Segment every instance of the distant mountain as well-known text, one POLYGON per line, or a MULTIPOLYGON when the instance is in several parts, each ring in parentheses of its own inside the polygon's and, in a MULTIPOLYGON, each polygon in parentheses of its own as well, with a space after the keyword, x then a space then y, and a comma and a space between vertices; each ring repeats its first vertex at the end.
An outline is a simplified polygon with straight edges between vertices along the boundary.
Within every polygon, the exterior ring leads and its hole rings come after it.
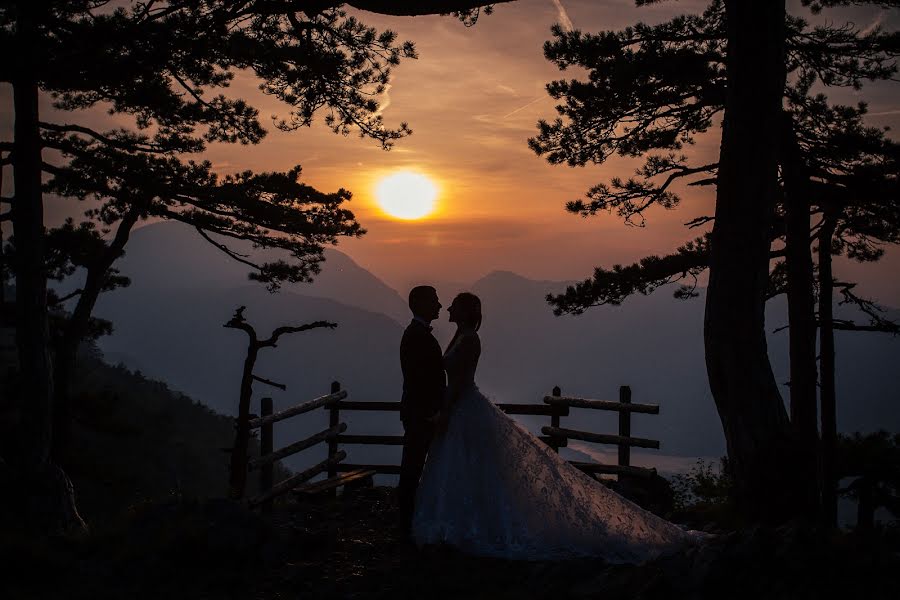
MULTIPOLYGON (((126 254, 117 265, 125 272, 135 274, 134 285, 139 288, 168 289, 215 287, 233 287, 247 282, 248 267, 233 260, 204 240, 192 229, 180 223, 164 222, 142 227, 133 233, 126 249, 126 254)), ((308 296, 334 299, 344 304, 383 314, 403 324, 408 320, 407 303, 397 292, 338 250, 326 247, 322 271, 312 284, 285 284, 284 290, 308 296)), ((277 251, 254 250, 245 242, 218 238, 239 252, 249 254, 254 261, 274 260, 285 257, 277 251)))
MULTIPOLYGON (((635 415, 634 434, 660 438, 669 452, 685 455, 718 455, 724 453, 724 441, 706 377, 702 334, 704 289, 696 300, 676 301, 666 289, 649 296, 635 295, 620 306, 597 307, 579 316, 554 317, 543 300, 547 292, 561 292, 567 283, 530 280, 509 272, 494 272, 475 283, 472 289, 481 297, 486 315, 482 330, 483 355, 479 373, 480 385, 505 401, 559 385, 565 394, 616 399, 619 385, 631 385, 634 401, 660 404, 660 416, 635 415)), ((900 396, 900 337, 872 333, 836 332, 838 408, 838 422, 842 431, 869 431, 881 428, 900 432, 900 409, 895 402, 900 396)), ((768 335, 770 356, 778 383, 785 384, 789 380, 787 330, 768 335)), ((769 332, 786 323, 786 304, 780 296, 766 305, 769 332)), ((581 421, 593 428, 615 429, 613 416, 579 411, 581 421)), ((781 392, 788 403, 789 387, 782 384, 781 392)), ((900 319, 899 311, 890 311, 889 317, 900 319)), ((853 316, 844 309, 841 316, 853 316)))
MULTIPOLYGON (((631 385, 634 402, 660 404, 660 416, 634 415, 633 434, 660 439, 667 453, 712 456, 721 455, 724 442, 705 378, 702 337, 702 305, 677 302, 663 294, 631 299, 623 306, 598 308, 578 317, 555 317, 543 299, 547 293, 564 289, 565 282, 533 281, 509 272, 494 272, 475 283, 471 289, 481 297, 486 316, 482 328, 483 355, 479 373, 480 386, 501 401, 537 401, 557 384, 565 394, 600 399, 617 399, 619 385, 631 385)), ((613 433, 617 431, 617 414, 573 409, 569 422, 577 422, 577 428, 613 433)))
MULTIPOLYGON (((115 322, 115 334, 100 341, 103 352, 134 361, 151 377, 162 379, 176 389, 227 415, 236 413, 241 374, 248 338, 244 332, 222 327, 239 305, 247 306, 246 318, 263 338, 279 325, 296 325, 321 319, 339 323, 337 330, 318 329, 282 337, 276 348, 261 349, 254 374, 287 385, 286 393, 261 383, 254 383, 254 397, 272 396, 277 410, 328 393, 332 381, 338 381, 359 400, 398 400, 401 387, 400 367, 394 354, 402 332, 401 326, 388 317, 326 299, 301 296, 288 292, 271 295, 260 286, 247 285, 231 289, 210 287, 194 290, 142 290, 134 286, 103 298, 96 313, 115 322)), ((328 427, 326 411, 318 411, 276 427, 276 443, 286 443, 328 427)), ((369 433, 389 432, 391 427, 380 424, 378 416, 366 415, 368 427, 382 428, 369 433)))
MULTIPOLYGON (((247 318, 265 336, 274 326, 326 319, 340 323, 336 331, 314 331, 286 337, 278 348, 261 351, 256 374, 289 385, 286 394, 257 382, 254 396, 271 395, 279 407, 326 393, 331 381, 338 380, 359 400, 398 400, 401 386, 397 349, 408 312, 400 295, 341 253, 330 251, 321 277, 313 285, 290 286, 279 294, 268 294, 261 285, 245 283, 246 271, 176 224, 163 224, 139 229, 120 268, 135 284, 103 297, 96 313, 113 321, 116 333, 101 341, 104 352, 167 382, 218 411, 234 413, 247 336, 221 326, 239 305, 247 305, 247 318)), ((554 317, 543 299, 547 292, 561 292, 567 282, 534 281, 509 272, 494 272, 467 287, 482 298, 485 314, 481 332, 483 351, 477 381, 484 392, 500 402, 538 402, 556 384, 567 394, 604 399, 617 399, 619 385, 631 385, 634 401, 660 404, 660 416, 634 415, 633 434, 660 439, 664 455, 717 457, 725 453, 721 426, 707 386, 702 340, 703 298, 677 302, 665 289, 652 295, 629 298, 623 306, 596 308, 579 317, 554 317)), ((839 422, 842 431, 900 430, 900 369, 900 339, 878 334, 837 333, 839 422)), ((616 415, 574 409, 563 426, 615 433, 616 415)), ((397 431, 396 414, 356 413, 350 431, 376 433, 397 431)), ((787 382, 787 332, 770 335, 770 351, 778 382, 787 382)), ((283 439, 323 429, 327 421, 323 410, 277 430, 283 439)), ((395 448, 351 447, 351 460, 395 458, 395 448)), ((769 330, 785 323, 784 302, 776 299, 768 307, 769 330)), ((444 312, 434 331, 442 345, 448 343, 452 330, 444 312)), ((462 286, 436 284, 445 308, 462 286)), ((524 419, 536 431, 547 419, 524 419)), ((635 453, 635 460, 654 462, 651 454, 635 453)), ((596 450, 580 445, 578 451, 593 454, 596 450)))

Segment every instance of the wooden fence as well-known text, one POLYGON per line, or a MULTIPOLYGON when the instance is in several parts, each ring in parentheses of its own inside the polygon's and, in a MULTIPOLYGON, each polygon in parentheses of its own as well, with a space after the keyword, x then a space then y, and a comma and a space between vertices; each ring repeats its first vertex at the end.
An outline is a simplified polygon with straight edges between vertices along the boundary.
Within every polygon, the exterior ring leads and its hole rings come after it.
MULTIPOLYGON (((340 419, 343 411, 377 411, 400 412, 400 402, 349 401, 347 391, 334 381, 329 394, 273 414, 271 398, 262 398, 260 416, 250 421, 251 429, 260 428, 261 457, 249 461, 248 468, 261 470, 261 494, 249 501, 252 506, 261 505, 264 511, 270 510, 272 498, 302 486, 309 491, 327 489, 330 482, 340 484, 356 478, 373 474, 400 474, 400 465, 345 463, 346 452, 340 449, 340 445, 403 445, 403 435, 346 434, 347 425, 340 419), (318 409, 328 410, 329 428, 274 452, 272 440, 272 427, 276 422, 318 409), (275 485, 272 479, 274 462, 323 443, 327 443, 327 456, 325 460, 275 485), (311 485, 306 482, 325 471, 329 479, 311 485)), ((588 473, 649 477, 656 474, 656 469, 631 466, 630 447, 660 449, 659 441, 631 436, 631 417, 632 413, 659 414, 659 405, 632 403, 630 386, 621 386, 618 401, 598 400, 563 396, 558 386, 538 404, 501 403, 496 405, 507 414, 550 416, 550 425, 542 427, 540 439, 558 452, 570 439, 618 446, 618 464, 570 461, 572 465, 588 473), (561 427, 560 418, 569 416, 572 408, 618 412, 618 434, 604 434, 561 427)))
POLYGON ((260 470, 260 494, 248 501, 251 506, 260 506, 264 512, 270 511, 274 498, 300 486, 326 470, 331 474, 335 465, 346 457, 346 453, 339 451, 333 443, 335 437, 346 430, 346 425, 333 420, 328 428, 305 439, 291 444, 276 451, 273 448, 273 426, 277 422, 321 408, 329 406, 347 397, 347 392, 340 389, 340 385, 335 381, 329 394, 278 412, 273 414, 272 398, 262 398, 260 405, 260 416, 249 421, 250 430, 260 429, 260 457, 249 461, 247 467, 249 471, 260 470), (329 444, 328 457, 323 461, 276 484, 273 483, 275 462, 324 442, 329 444))

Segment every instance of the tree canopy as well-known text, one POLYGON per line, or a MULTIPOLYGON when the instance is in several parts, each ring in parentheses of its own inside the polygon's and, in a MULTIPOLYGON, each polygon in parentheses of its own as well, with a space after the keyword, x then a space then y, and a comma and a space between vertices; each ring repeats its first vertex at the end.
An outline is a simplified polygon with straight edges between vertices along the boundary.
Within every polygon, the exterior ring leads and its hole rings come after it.
POLYGON ((645 157, 635 176, 595 185, 580 199, 567 202, 567 211, 586 217, 614 211, 629 225, 644 226, 647 211, 656 205, 671 210, 682 203, 677 186, 716 185, 716 214, 697 217, 685 224, 692 229, 712 224, 712 230, 667 255, 647 257, 632 265, 596 269, 592 277, 547 298, 557 314, 578 314, 593 306, 622 303, 632 293, 649 293, 667 283, 683 282, 674 295, 684 298, 695 296, 699 274, 709 268, 704 335, 708 373, 738 481, 736 492, 747 512, 774 519, 817 511, 815 285, 811 243, 819 242, 828 258, 822 292, 818 320, 839 328, 896 331, 896 326, 879 317, 877 305, 852 293, 854 283, 841 285, 845 298, 857 304, 871 319, 869 324, 834 320, 831 311, 831 253, 845 253, 855 260, 877 260, 881 244, 897 242, 898 146, 881 131, 864 125, 865 106, 832 106, 818 89, 830 87, 860 88, 865 81, 891 79, 895 73, 900 34, 850 24, 811 26, 802 18, 785 14, 783 4, 751 6, 729 0, 714 0, 701 15, 683 15, 657 25, 642 24, 592 35, 555 28, 553 40, 545 44, 545 56, 563 70, 575 65, 588 70, 585 79, 557 80, 546 86, 561 115, 551 122, 541 120, 530 148, 553 164, 576 166, 604 163, 610 156, 645 157), (767 298, 787 292, 791 356, 791 418, 785 412, 766 351, 764 305, 767 298), (689 152, 697 137, 708 133, 723 121, 719 161, 700 161, 689 152), (786 489, 783 500, 768 499, 759 491, 774 485, 786 489))
POLYGON ((285 172, 221 174, 200 157, 211 143, 258 144, 267 132, 255 106, 227 93, 238 72, 257 78, 261 92, 279 99, 286 111, 271 125, 287 132, 310 126, 317 115, 337 134, 357 133, 386 149, 411 131, 404 122, 389 128, 380 113, 379 98, 400 59, 416 57, 412 43, 398 41, 395 33, 368 27, 343 6, 396 15, 451 13, 469 26, 490 7, 484 2, 284 1, 251 0, 238 2, 211 0, 34 2, 25 0, 0 5, 0 50, 18 59, 0 64, 0 82, 12 84, 16 120, 13 140, 0 140, 0 166, 12 165, 16 192, 1 203, 9 208, 0 218, 13 224, 10 270, 15 277, 17 341, 23 393, 18 400, 23 418, 15 467, 22 477, 44 477, 47 506, 34 508, 34 517, 49 529, 78 520, 65 475, 48 459, 54 419, 58 432, 65 421, 67 380, 77 345, 90 328, 90 316, 99 293, 128 283, 112 266, 124 251, 132 228, 143 219, 173 219, 185 223, 232 258, 249 266, 252 277, 275 289, 283 282, 308 281, 319 271, 324 245, 364 232, 346 206, 348 191, 321 192, 301 183, 299 165, 285 172), (78 298, 63 331, 55 368, 50 359, 47 277, 67 277, 80 267, 86 270, 84 286, 54 303, 78 298), (43 227, 43 193, 92 202, 82 223, 73 219, 48 234, 43 227), (228 240, 247 240, 254 246, 286 250, 290 258, 260 264, 228 247, 228 240), (38 97, 50 98, 53 110, 40 115, 38 97))
MULTIPOLYGON (((585 217, 614 212, 628 225, 645 226, 647 211, 656 205, 669 210, 681 206, 683 193, 675 190, 679 182, 689 187, 716 185, 717 162, 699 164, 689 154, 696 137, 709 132, 723 114, 726 87, 724 10, 722 2, 716 0, 701 15, 683 15, 658 25, 637 24, 622 30, 591 34, 554 29, 554 40, 545 44, 545 56, 564 70, 572 65, 590 70, 585 80, 559 80, 548 84, 548 93, 561 102, 558 119, 538 123, 538 135, 528 141, 532 149, 551 163, 578 166, 604 163, 611 155, 646 158, 633 177, 617 177, 589 188, 584 197, 567 202, 566 211, 585 217)), ((900 230, 897 199, 900 148, 882 129, 865 126, 866 105, 848 106, 830 104, 824 94, 812 92, 817 83, 858 89, 868 80, 890 79, 896 72, 895 57, 900 46, 900 34, 875 28, 867 32, 853 25, 810 27, 804 19, 790 17, 787 37, 789 82, 785 89, 785 107, 793 122, 803 160, 814 182, 813 213, 820 216, 828 198, 843 197, 833 252, 857 260, 875 260, 883 254, 882 243, 897 243, 900 230)), ((708 237, 698 236, 668 255, 648 257, 632 265, 596 269, 593 277, 547 298, 557 314, 578 314, 593 306, 620 303, 633 293, 649 293, 668 283, 687 280, 674 294, 680 298, 693 297, 698 277, 708 266, 708 237)), ((782 272, 777 266, 772 275, 772 295, 784 292, 782 272)), ((699 217, 685 224, 698 229, 712 222, 714 217, 699 217)), ((783 223, 777 222, 771 234, 773 242, 783 238, 783 223)), ((773 259, 783 257, 783 250, 774 248, 773 259)))

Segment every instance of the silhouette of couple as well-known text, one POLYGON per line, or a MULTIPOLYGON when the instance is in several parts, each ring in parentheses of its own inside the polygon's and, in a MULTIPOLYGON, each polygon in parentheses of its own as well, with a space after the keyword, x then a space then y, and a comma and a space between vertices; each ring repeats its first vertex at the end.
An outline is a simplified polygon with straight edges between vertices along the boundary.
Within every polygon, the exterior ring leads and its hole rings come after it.
POLYGON ((458 328, 443 354, 429 323, 438 318, 442 307, 434 287, 420 285, 411 290, 408 303, 414 317, 404 333, 399 350, 404 381, 400 413, 405 432, 398 496, 401 528, 420 545, 447 544, 474 555, 530 560, 599 557, 611 562, 641 562, 695 541, 695 535, 646 511, 575 468, 494 405, 476 386, 474 378, 481 350, 478 332, 482 319, 481 299, 470 293, 459 293, 448 308, 449 318, 458 328))

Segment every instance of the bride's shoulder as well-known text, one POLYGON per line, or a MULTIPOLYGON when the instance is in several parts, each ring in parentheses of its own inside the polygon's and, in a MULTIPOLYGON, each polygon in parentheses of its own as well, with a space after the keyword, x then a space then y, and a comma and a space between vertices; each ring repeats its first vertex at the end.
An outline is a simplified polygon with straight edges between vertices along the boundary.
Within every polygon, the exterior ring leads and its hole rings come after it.
POLYGON ((462 352, 475 349, 480 349, 480 338, 476 332, 472 331, 459 334, 454 340, 448 348, 448 353, 455 352, 462 352))

